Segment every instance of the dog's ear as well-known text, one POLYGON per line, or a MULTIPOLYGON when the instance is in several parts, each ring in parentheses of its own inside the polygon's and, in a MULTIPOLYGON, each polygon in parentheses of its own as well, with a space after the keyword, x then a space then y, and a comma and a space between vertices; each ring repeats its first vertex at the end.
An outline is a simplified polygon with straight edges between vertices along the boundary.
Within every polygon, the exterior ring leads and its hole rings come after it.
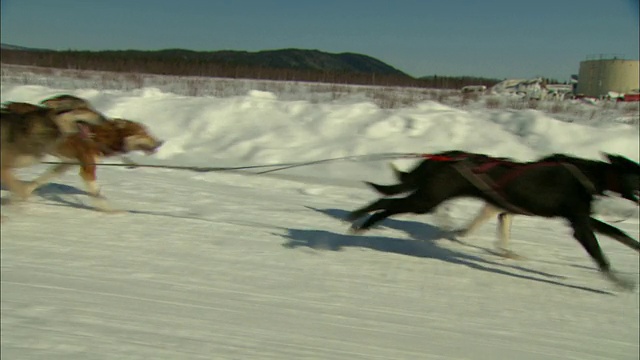
POLYGON ((619 155, 615 155, 606 153, 603 153, 603 155, 608 161, 610 163, 632 173, 640 174, 640 164, 637 163, 625 157, 619 155))
POLYGON ((63 114, 72 112, 75 109, 69 108, 53 108, 52 111, 57 117, 57 115, 61 115, 63 114))
POLYGON ((116 128, 121 129, 122 129, 126 128, 129 122, 127 120, 119 118, 116 118, 112 120, 112 121, 116 127, 116 128))
POLYGON ((614 165, 619 165, 620 163, 621 156, 603 152, 601 152, 601 156, 606 159, 606 161, 614 165))

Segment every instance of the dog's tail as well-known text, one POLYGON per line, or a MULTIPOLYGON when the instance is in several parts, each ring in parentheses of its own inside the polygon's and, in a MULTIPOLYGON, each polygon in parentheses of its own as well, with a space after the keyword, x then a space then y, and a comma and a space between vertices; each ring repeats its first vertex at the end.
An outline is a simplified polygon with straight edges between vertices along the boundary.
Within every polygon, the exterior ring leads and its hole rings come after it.
POLYGON ((389 165, 394 174, 394 177, 399 181, 405 183, 408 177, 408 173, 400 170, 392 163, 389 164, 389 165))
POLYGON ((382 185, 370 182, 364 182, 369 186, 376 190, 378 192, 382 194, 387 196, 394 195, 415 190, 416 187, 410 175, 410 173, 401 171, 391 163, 390 166, 394 174, 394 176, 399 182, 398 184, 390 185, 382 185))

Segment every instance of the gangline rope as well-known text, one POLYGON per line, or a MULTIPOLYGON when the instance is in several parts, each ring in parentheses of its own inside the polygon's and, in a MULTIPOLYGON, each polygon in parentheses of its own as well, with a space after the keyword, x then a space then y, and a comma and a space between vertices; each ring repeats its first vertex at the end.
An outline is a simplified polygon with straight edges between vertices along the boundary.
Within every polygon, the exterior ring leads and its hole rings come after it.
MULTIPOLYGON (((423 157, 423 154, 417 153, 375 153, 377 154, 357 155, 329 158, 319 160, 257 165, 237 166, 227 166, 229 167, 213 166, 169 165, 159 164, 148 164, 138 163, 127 160, 122 163, 99 163, 87 164, 102 167, 152 168, 179 170, 183 170, 199 172, 235 171, 257 169, 268 169, 251 173, 257 175, 270 173, 292 168, 315 165, 332 162, 343 161, 362 161, 360 162, 403 159, 415 159, 423 157)), ((56 165, 60 164, 69 165, 81 165, 76 161, 72 162, 66 161, 43 161, 42 164, 51 164, 56 165)))

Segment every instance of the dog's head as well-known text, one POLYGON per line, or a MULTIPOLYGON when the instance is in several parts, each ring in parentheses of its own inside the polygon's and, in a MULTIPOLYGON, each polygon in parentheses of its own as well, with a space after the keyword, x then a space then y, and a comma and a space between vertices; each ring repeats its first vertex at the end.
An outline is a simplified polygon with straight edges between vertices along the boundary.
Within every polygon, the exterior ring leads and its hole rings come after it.
POLYGON ((605 152, 604 156, 612 166, 618 179, 620 194, 623 198, 633 201, 640 205, 640 164, 637 163, 625 157, 618 155, 606 154, 605 152))
POLYGON ((158 139, 151 134, 147 127, 140 123, 134 121, 123 119, 113 119, 113 124, 118 130, 120 136, 123 140, 123 149, 125 152, 142 151, 149 155, 155 153, 159 147, 163 144, 163 141, 158 139))

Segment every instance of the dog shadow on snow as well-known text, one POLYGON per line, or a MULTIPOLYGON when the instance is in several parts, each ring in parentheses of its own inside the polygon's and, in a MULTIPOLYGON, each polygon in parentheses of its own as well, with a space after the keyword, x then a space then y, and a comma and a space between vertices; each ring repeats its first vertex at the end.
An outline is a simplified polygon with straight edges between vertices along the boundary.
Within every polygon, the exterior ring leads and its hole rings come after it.
MULTIPOLYGON (((364 248, 382 252, 439 260, 468 267, 473 269, 564 287, 601 294, 614 295, 609 292, 587 287, 573 285, 560 282, 564 277, 505 263, 496 262, 484 259, 478 256, 468 254, 452 249, 442 247, 437 244, 441 241, 453 241, 461 244, 478 248, 482 248, 459 241, 446 232, 434 226, 420 222, 391 219, 387 218, 381 224, 385 227, 401 230, 408 233, 413 239, 401 239, 381 236, 342 234, 322 230, 288 229, 284 236, 288 240, 282 246, 293 249, 300 247, 305 247, 322 251, 340 251, 346 248, 364 248), (510 270, 527 273, 527 274, 516 273, 510 270)), ((337 209, 318 209, 306 207, 328 216, 344 221, 347 217, 348 211, 337 209)))
MULTIPOLYGON (((69 207, 94 211, 98 211, 95 207, 91 205, 91 196, 85 191, 73 186, 57 183, 48 183, 41 186, 34 191, 34 195, 51 202, 47 205, 69 207)), ((126 213, 142 215, 163 216, 173 218, 194 220, 201 221, 211 221, 192 214, 174 214, 170 212, 137 210, 121 210, 126 213)))
POLYGON ((64 184, 56 183, 47 183, 36 189, 33 194, 41 198, 52 202, 58 205, 91 210, 95 209, 91 206, 86 204, 82 201, 77 199, 76 196, 88 197, 89 195, 87 192, 76 187, 64 184))
MULTIPOLYGON (((34 191, 32 195, 34 195, 57 204, 58 205, 84 209, 91 209, 93 208, 79 201, 75 202, 67 199, 63 196, 72 196, 79 195, 88 196, 88 193, 73 186, 56 183, 48 183, 42 185, 34 191)), ((2 198, 2 205, 8 205, 12 203, 9 195, 2 198)), ((0 189, 3 190, 8 191, 3 184, 0 189)))

